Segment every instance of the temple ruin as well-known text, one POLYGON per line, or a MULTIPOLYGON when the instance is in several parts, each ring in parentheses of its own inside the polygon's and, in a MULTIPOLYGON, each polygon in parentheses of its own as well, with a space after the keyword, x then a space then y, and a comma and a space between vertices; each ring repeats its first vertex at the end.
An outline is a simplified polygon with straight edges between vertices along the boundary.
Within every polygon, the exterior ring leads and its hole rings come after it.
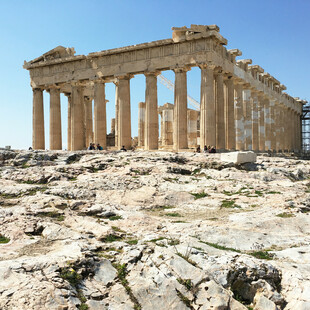
POLYGON ((235 60, 243 54, 237 49, 226 50, 227 40, 220 35, 218 26, 191 25, 191 27, 172 28, 172 39, 162 40, 82 55, 75 55, 74 48, 66 48, 59 46, 37 58, 24 64, 25 69, 29 70, 33 92, 33 149, 45 149, 43 98, 43 90, 50 93, 50 150, 62 150, 62 137, 60 99, 60 93, 64 93, 68 99, 68 150, 81 150, 86 148, 90 142, 100 143, 103 148, 107 148, 107 141, 112 139, 107 134, 105 83, 115 83, 115 116, 111 130, 114 134, 116 147, 120 149, 123 144, 127 149, 132 146, 131 127, 130 79, 139 74, 144 74, 146 79, 145 102, 139 103, 138 146, 147 150, 171 148, 176 151, 199 145, 212 145, 221 150, 288 151, 301 151, 301 120, 302 108, 306 101, 294 98, 284 92, 285 86, 258 65, 252 65, 252 59, 235 60), (157 90, 157 76, 165 70, 173 70, 175 74, 174 103, 158 107, 157 90), (187 102, 187 72, 193 67, 199 67, 201 71, 201 84, 200 111, 188 109, 187 102), (159 114, 161 118, 161 129, 159 134, 159 114), (92 111, 92 100, 94 100, 94 111, 92 111))

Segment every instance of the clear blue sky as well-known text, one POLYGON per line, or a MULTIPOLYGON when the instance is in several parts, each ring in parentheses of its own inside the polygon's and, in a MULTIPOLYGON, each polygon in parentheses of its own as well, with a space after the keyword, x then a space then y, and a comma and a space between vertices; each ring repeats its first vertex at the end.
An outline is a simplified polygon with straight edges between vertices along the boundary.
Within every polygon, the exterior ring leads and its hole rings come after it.
MULTIPOLYGON (((310 101, 310 65, 309 61, 310 17, 310 0, 206 0, 202 1, 166 0, 125 0, 121 1, 113 0, 89 1, 74 0, 51 1, 37 0, 0 0, 0 36, 1 42, 0 57, 1 61, 0 78, 0 147, 10 145, 14 148, 28 148, 32 143, 32 93, 28 71, 22 68, 24 60, 28 61, 35 58, 59 45, 67 47, 75 47, 76 54, 86 54, 97 51, 172 37, 171 26, 190 26, 190 24, 217 24, 220 28, 220 32, 228 41, 227 48, 239 48, 243 53, 242 58, 250 58, 285 85, 289 94, 310 101)), ((137 107, 139 101, 144 101, 145 91, 145 76, 138 75, 131 80, 132 128, 132 136, 137 136, 137 107)), ((199 69, 192 69, 188 74, 188 93, 199 102, 200 77, 199 69)), ((108 120, 108 133, 110 130, 110 120, 114 115, 114 84, 107 84, 106 88, 108 120)), ((173 101, 173 93, 158 83, 158 97, 159 105, 173 101)), ((46 140, 46 148, 49 144, 48 133, 49 117, 48 113, 49 103, 49 94, 44 94, 46 140)), ((63 130, 63 144, 66 148, 66 129, 67 103, 66 98, 62 96, 63 130)), ((174 77, 173 73, 165 71, 164 75, 173 81, 174 77)))

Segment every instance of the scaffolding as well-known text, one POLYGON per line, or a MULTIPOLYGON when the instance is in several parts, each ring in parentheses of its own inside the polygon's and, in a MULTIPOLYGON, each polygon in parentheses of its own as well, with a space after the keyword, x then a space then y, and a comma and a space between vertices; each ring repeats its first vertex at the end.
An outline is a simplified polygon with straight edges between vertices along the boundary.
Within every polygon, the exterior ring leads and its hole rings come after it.
POLYGON ((302 120, 302 151, 305 153, 310 153, 310 105, 304 105, 302 111, 301 122, 302 120))

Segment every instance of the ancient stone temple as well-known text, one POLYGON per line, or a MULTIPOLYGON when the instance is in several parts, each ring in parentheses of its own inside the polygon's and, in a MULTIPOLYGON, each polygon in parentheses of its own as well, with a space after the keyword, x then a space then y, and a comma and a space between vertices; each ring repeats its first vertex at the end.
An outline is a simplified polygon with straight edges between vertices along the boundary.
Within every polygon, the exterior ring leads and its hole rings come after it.
POLYGON ((43 101, 43 90, 50 93, 50 150, 62 149, 62 138, 60 99, 60 93, 64 93, 68 98, 68 150, 80 150, 85 148, 90 141, 101 144, 105 149, 107 145, 105 83, 115 83, 115 118, 114 133, 116 146, 130 148, 132 142, 130 108, 130 81, 136 74, 144 74, 146 79, 145 103, 139 103, 139 130, 138 145, 149 151, 171 145, 175 151, 198 145, 212 145, 221 150, 289 151, 301 149, 301 119, 302 107, 306 102, 285 93, 286 87, 259 66, 253 64, 251 59, 236 60, 242 53, 237 49, 226 49, 227 40, 220 35, 218 26, 191 25, 191 27, 172 28, 172 39, 162 40, 77 56, 73 48, 58 47, 29 62, 24 62, 24 68, 29 70, 33 92, 33 149, 45 149, 43 101), (174 103, 158 109, 157 90, 157 75, 166 70, 173 70, 175 74, 174 103), (201 85, 200 112, 189 110, 187 106, 187 72, 194 66, 201 68, 201 85), (161 114, 161 131, 159 140, 159 127, 158 114, 161 114), (199 131, 195 126, 199 118, 199 131), (94 111, 92 111, 92 100, 94 100, 94 111))

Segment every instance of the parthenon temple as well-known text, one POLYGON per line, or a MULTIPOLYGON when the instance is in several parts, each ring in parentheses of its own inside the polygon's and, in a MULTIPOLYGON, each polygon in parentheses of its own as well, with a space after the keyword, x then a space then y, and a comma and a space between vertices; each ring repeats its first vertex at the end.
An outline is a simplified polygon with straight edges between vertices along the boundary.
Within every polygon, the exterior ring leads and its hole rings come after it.
POLYGON ((132 146, 131 125, 130 81, 136 74, 144 74, 146 79, 145 94, 145 102, 139 103, 138 146, 147 150, 171 147, 175 151, 206 145, 214 146, 219 150, 290 151, 301 151, 301 121, 302 107, 306 102, 285 93, 286 87, 258 65, 252 65, 252 59, 235 59, 243 54, 237 49, 226 49, 227 40, 219 33, 219 27, 215 25, 191 25, 191 27, 172 28, 172 38, 82 55, 75 55, 74 48, 66 48, 59 46, 37 58, 24 64, 24 68, 30 71, 31 85, 33 92, 33 149, 45 149, 43 94, 44 89, 50 94, 49 141, 51 150, 62 150, 62 139, 60 94, 64 93, 68 99, 68 150, 81 150, 86 148, 90 142, 99 143, 105 149, 107 145, 107 132, 105 83, 115 83, 115 118, 112 128, 117 149, 123 146, 128 149, 132 146), (160 73, 170 69, 175 73, 174 94, 174 104, 166 103, 158 108, 157 89, 157 78, 160 73), (201 71, 200 98, 200 109, 196 111, 187 107, 187 72, 193 67, 199 67, 201 71))

